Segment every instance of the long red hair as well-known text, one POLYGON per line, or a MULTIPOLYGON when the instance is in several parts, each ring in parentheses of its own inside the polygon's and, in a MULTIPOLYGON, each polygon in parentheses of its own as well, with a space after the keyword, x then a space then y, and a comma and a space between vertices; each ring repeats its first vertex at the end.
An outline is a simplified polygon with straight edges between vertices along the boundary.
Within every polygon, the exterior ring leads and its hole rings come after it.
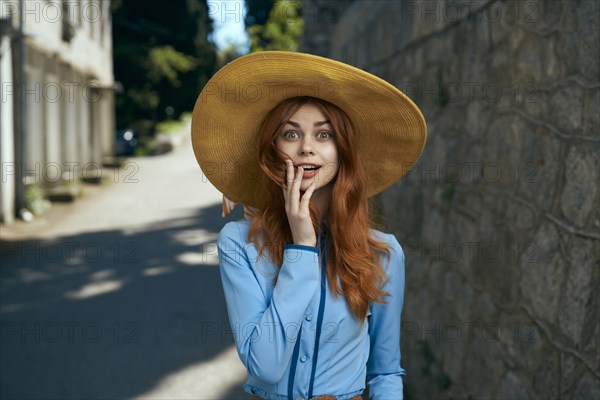
MULTIPOLYGON (((248 241, 255 243, 260 257, 267 247, 275 264, 281 269, 285 244, 294 243, 288 222, 282 188, 285 178, 283 166, 285 155, 276 148, 275 140, 287 120, 303 105, 312 104, 318 107, 331 123, 338 152, 339 168, 333 183, 328 221, 330 234, 326 270, 332 293, 345 296, 348 305, 357 319, 364 323, 371 300, 384 304, 382 297, 390 294, 379 288, 387 276, 378 258, 383 254, 390 258, 389 248, 386 243, 373 240, 369 228, 376 226, 366 193, 367 176, 356 145, 352 123, 344 111, 329 102, 314 97, 302 96, 288 99, 280 103, 264 117, 258 135, 258 154, 259 164, 264 174, 259 181, 257 189, 266 192, 264 205, 255 212, 248 234, 248 241), (258 233, 263 234, 263 242, 258 241, 258 233), (340 289, 337 277, 342 285, 340 289)), ((311 201, 309 206, 311 218, 316 234, 320 233, 321 216, 316 205, 311 201)), ((277 282, 276 274, 273 283, 277 282)))

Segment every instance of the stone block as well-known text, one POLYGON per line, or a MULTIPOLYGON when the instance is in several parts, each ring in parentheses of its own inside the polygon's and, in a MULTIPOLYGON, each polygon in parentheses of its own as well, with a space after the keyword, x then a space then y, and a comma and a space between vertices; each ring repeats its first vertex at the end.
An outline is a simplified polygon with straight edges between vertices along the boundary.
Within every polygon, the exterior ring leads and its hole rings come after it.
POLYGON ((600 30, 597 23, 600 19, 600 4, 598 1, 588 0, 579 2, 576 8, 577 29, 578 53, 579 68, 582 75, 587 79, 598 82, 600 69, 600 35, 600 30))
POLYGON ((471 311, 471 303, 474 293, 473 288, 466 283, 459 274, 451 270, 445 273, 444 278, 443 294, 446 299, 454 304, 457 314, 461 321, 472 321, 476 316, 473 315, 471 311))
POLYGON ((479 11, 472 19, 472 25, 466 28, 471 31, 474 40, 473 47, 478 60, 477 64, 481 66, 483 63, 481 62, 490 49, 492 42, 492 35, 490 25, 494 18, 484 11, 479 11))
POLYGON ((532 35, 525 35, 520 39, 516 53, 515 64, 511 70, 506 72, 511 74, 513 81, 523 85, 527 83, 537 83, 542 75, 543 68, 542 67, 543 55, 547 50, 547 42, 542 38, 532 35))
POLYGON ((530 307, 536 318, 540 318, 551 324, 556 323, 557 313, 560 297, 560 292, 566 271, 569 265, 559 251, 560 241, 556 226, 548 221, 541 224, 532 240, 536 250, 535 257, 520 262, 521 274, 520 287, 523 301, 530 307))
POLYGON ((497 321, 496 316, 497 312, 497 308, 490 294, 486 292, 481 293, 477 293, 471 304, 472 313, 479 318, 488 321, 497 321))
MULTIPOLYGON (((468 104, 466 112, 467 115, 464 127, 465 133, 469 136, 469 140, 482 140, 485 135, 486 129, 489 125, 492 115, 493 105, 484 101, 473 101, 468 104)), ((469 161, 479 161, 479 159, 469 159, 469 161)))
MULTIPOLYGON (((558 43, 557 50, 559 59, 563 64, 561 68, 564 76, 578 75, 580 72, 580 63, 579 59, 580 55, 579 47, 580 43, 580 34, 573 30, 565 30, 558 38, 558 43)), ((572 3, 572 7, 576 7, 574 3, 572 3)))
MULTIPOLYGON (((516 302, 519 297, 519 269, 515 266, 514 257, 514 243, 508 235, 503 231, 496 228, 499 224, 497 217, 493 217, 489 235, 485 235, 483 229, 480 240, 471 245, 475 259, 471 267, 473 282, 477 287, 487 292, 491 295, 494 302, 510 305, 516 302)), ((504 198, 497 201, 497 203, 502 203, 498 206, 503 208, 508 201, 504 198)), ((486 209, 481 215, 483 219, 486 215, 486 209)))
POLYGON ((522 255, 526 257, 531 251, 527 249, 531 242, 530 233, 536 221, 536 212, 535 208, 516 202, 507 202, 506 217, 509 220, 513 221, 513 224, 507 228, 513 232, 515 236, 519 238, 518 242, 515 242, 515 251, 513 259, 520 260, 522 252, 527 252, 522 255))
POLYGON ((583 105, 584 94, 581 88, 576 85, 569 85, 556 90, 550 99, 550 113, 551 123, 558 129, 568 134, 580 134, 582 129, 584 104, 583 105))
MULTIPOLYGON (((550 113, 550 95, 543 86, 545 84, 537 82, 517 82, 503 93, 507 96, 514 102, 513 107, 517 107, 527 115, 537 120, 546 122, 550 113)), ((548 131, 547 135, 554 135, 553 132, 548 131)))
MULTIPOLYGON (((427 211, 424 215, 423 224, 423 238, 427 240, 427 242, 432 243, 440 243, 444 240, 445 236, 445 220, 444 216, 440 213, 438 209, 432 208, 427 211)), ((419 246, 419 249, 422 250, 424 246, 419 246)))
POLYGON ((582 362, 568 353, 562 352, 560 355, 560 366, 561 376, 560 380, 561 394, 563 398, 567 396, 568 393, 572 393, 574 388, 585 370, 585 367, 582 362))
MULTIPOLYGON (((497 232, 496 221, 499 215, 504 215, 506 202, 503 196, 499 196, 483 192, 481 196, 481 204, 480 215, 477 226, 479 236, 477 241, 480 243, 483 242, 489 242, 494 238, 497 232)), ((481 262, 481 258, 477 258, 477 262, 481 262)))
POLYGON ((494 397, 498 399, 509 399, 513 400, 522 399, 528 399, 532 397, 528 393, 526 386, 522 383, 516 374, 512 372, 508 372, 502 381, 494 397))
POLYGON ((594 285, 593 284, 593 271, 597 264, 600 257, 598 253, 598 241, 591 239, 582 239, 574 236, 569 243, 569 252, 570 266, 567 272, 566 284, 560 304, 560 311, 558 320, 561 331, 574 342, 576 346, 581 348, 584 337, 582 337, 584 325, 586 321, 586 314, 593 313, 598 310, 591 309, 594 305, 592 299, 594 285))
POLYGON ((536 324, 527 317, 517 313, 511 313, 503 312, 500 317, 498 323, 501 332, 502 332, 500 340, 504 350, 504 360, 511 370, 518 371, 522 373, 529 373, 534 371, 538 361, 545 348, 540 331, 536 324))
POLYGON ((440 261, 438 262, 432 261, 427 263, 429 267, 427 275, 422 277, 423 279, 427 281, 426 285, 436 296, 444 292, 444 277, 449 269, 447 263, 440 261))
POLYGON ((468 362, 465 363, 465 375, 470 378, 466 380, 466 386, 471 398, 493 398, 494 389, 500 379, 506 372, 506 367, 499 356, 499 343, 492 343, 483 340, 479 337, 470 344, 466 355, 468 362))
POLYGON ((511 32, 511 27, 507 22, 506 2, 496 2, 490 9, 486 11, 486 15, 489 22, 489 26, 491 46, 491 50, 495 52, 498 46, 507 41, 507 37, 511 32))
MULTIPOLYGON (((543 38, 546 40, 545 50, 542 54, 542 67, 544 80, 540 82, 550 82, 557 81, 559 78, 564 76, 564 72, 562 63, 558 56, 558 42, 555 36, 547 36, 543 38)), ((547 4, 559 4, 561 2, 551 1, 547 4)))
POLYGON ((586 92, 584 100, 583 135, 585 136, 598 138, 600 135, 600 90, 595 90, 586 92))
MULTIPOLYGON (((454 270, 459 272, 468 280, 473 280, 474 273, 473 269, 481 267, 477 252, 481 250, 480 239, 478 233, 476 216, 472 219, 466 217, 461 213, 456 211, 459 205, 456 205, 450 210, 447 224, 448 230, 445 234, 445 238, 441 238, 439 243, 444 243, 444 247, 441 251, 442 255, 442 260, 448 268, 448 270, 454 270)), ((457 193, 456 203, 469 204, 462 201, 462 193, 457 193)), ((465 201, 471 197, 478 197, 475 195, 466 196, 465 201)), ((476 205, 478 200, 472 200, 476 205)))
POLYGON ((527 37, 526 32, 523 28, 520 27, 515 24, 513 26, 513 18, 507 15, 503 20, 510 22, 512 26, 512 28, 507 36, 507 40, 509 47, 507 50, 509 55, 515 56, 517 52, 521 45, 521 42, 527 37))
POLYGON ((574 145, 569 149, 564 163, 565 177, 565 182, 561 196, 561 209, 566 218, 575 225, 580 227, 584 227, 590 216, 591 211, 599 205, 594 201, 596 200, 599 182, 600 160, 598 156, 592 152, 595 146, 590 149, 590 146, 578 146, 574 145))
POLYGON ((444 371, 452 381, 454 385, 459 384, 460 387, 464 376, 464 366, 468 341, 468 337, 461 324, 456 324, 458 328, 449 333, 450 326, 446 327, 447 331, 444 345, 440 347, 442 354, 442 367, 444 371))
MULTIPOLYGON (((472 183, 467 170, 468 162, 478 162, 481 156, 480 152, 481 148, 475 146, 457 131, 448 133, 453 135, 449 138, 446 151, 445 163, 441 165, 440 172, 440 181, 444 184, 467 184, 472 183), (474 150, 474 154, 470 153, 474 150)), ((472 169, 476 169, 474 166, 472 169)))
POLYGON ((562 2, 562 22, 559 26, 562 31, 560 36, 559 53, 560 59, 565 63, 566 69, 566 75, 571 75, 582 74, 586 79, 597 81, 600 67, 600 61, 597 55, 600 50, 600 33, 598 29, 598 20, 600 17, 600 4, 595 0, 582 0, 577 2, 567 1, 562 2))
POLYGON ((558 351, 548 349, 543 354, 540 362, 533 377, 532 383, 534 395, 535 398, 555 399, 560 397, 560 355, 558 351))
POLYGON ((547 32, 547 31, 555 29, 563 24, 562 18, 563 19, 565 8, 564 1, 559 0, 557 1, 537 1, 535 6, 531 10, 532 15, 537 16, 536 21, 526 26, 539 33, 547 32))
POLYGON ((495 118, 492 123, 486 136, 482 160, 485 167, 483 171, 484 184, 492 186, 497 190, 503 190, 512 191, 516 185, 514 181, 514 168, 519 163, 524 139, 528 131, 528 125, 521 116, 511 114, 504 114, 495 118))
MULTIPOLYGON (((478 239, 477 230, 477 221, 482 209, 482 196, 480 193, 473 191, 456 191, 453 195, 453 202, 452 207, 455 208, 473 220, 466 221, 466 226, 457 227, 455 226, 452 227, 458 235, 464 238, 463 241, 474 241, 478 239)), ((470 181, 471 184, 478 179, 476 168, 473 168, 474 172, 468 171, 471 166, 466 165, 462 172, 463 176, 470 181)), ((466 182, 464 186, 468 186, 466 182)))
POLYGON ((424 205, 423 192, 423 188, 419 188, 419 182, 413 182, 413 177, 407 177, 406 181, 402 181, 395 184, 379 196, 385 220, 390 222, 391 228, 398 229, 407 235, 410 231, 410 237, 413 242, 420 237, 427 215, 424 211, 428 208, 424 205))
MULTIPOLYGON (((529 125, 531 133, 524 138, 523 151, 520 159, 513 170, 513 179, 518 182, 518 195, 523 198, 532 201, 532 205, 546 211, 551 211, 560 183, 559 179, 561 168, 560 140, 545 128, 529 125)), ((515 220, 515 224, 521 224, 520 220, 515 220)))
POLYGON ((589 373, 585 373, 579 382, 576 387, 572 398, 578 400, 589 400, 596 399, 600 398, 600 380, 596 377, 589 373))
POLYGON ((406 300, 407 304, 412 314, 419 317, 413 322, 420 323, 429 318, 434 302, 434 296, 430 291, 425 288, 421 288, 421 290, 417 290, 413 291, 413 295, 412 300, 406 300))

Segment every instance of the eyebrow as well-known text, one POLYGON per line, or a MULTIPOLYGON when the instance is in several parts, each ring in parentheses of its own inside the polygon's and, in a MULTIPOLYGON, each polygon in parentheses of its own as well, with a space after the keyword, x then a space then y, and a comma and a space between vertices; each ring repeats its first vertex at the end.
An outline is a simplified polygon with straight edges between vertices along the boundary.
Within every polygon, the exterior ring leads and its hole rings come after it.
MULTIPOLYGON (((320 126, 327 124, 331 123, 330 122, 329 120, 324 120, 326 121, 319 121, 314 123, 314 125, 315 127, 320 126)), ((297 122, 290 120, 288 120, 287 123, 297 128, 300 128, 300 124, 297 122)))

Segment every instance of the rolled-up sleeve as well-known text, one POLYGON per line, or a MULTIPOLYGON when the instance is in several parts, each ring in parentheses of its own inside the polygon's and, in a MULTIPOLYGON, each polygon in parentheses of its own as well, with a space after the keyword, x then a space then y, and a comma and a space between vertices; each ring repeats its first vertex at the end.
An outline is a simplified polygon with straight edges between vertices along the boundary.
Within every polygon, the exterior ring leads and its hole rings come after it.
MULTIPOLYGON (((371 313, 369 321, 370 352, 367 364, 367 384, 369 392, 369 400, 398 400, 403 398, 403 383, 402 376, 406 374, 400 363, 401 359, 400 346, 401 315, 403 306, 405 282, 405 276, 404 253, 396 238, 392 234, 389 264, 383 264, 389 278, 382 288, 390 294, 386 298, 387 304, 371 303, 371 313)), ((388 259, 383 257, 384 262, 388 259)))
POLYGON ((230 324, 234 334, 238 355, 250 374, 265 382, 274 384, 281 379, 291 359, 296 339, 306 311, 313 296, 320 286, 319 249, 316 247, 288 244, 284 247, 284 258, 271 299, 267 298, 261 287, 252 267, 257 260, 249 260, 238 226, 232 221, 224 226, 219 235, 217 245, 220 264, 220 271, 230 324))

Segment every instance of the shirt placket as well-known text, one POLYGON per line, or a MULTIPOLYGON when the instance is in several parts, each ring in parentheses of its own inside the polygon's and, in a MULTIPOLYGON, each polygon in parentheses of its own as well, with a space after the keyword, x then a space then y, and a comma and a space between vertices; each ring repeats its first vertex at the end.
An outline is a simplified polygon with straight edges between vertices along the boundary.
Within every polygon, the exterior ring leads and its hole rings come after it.
MULTIPOLYGON (((296 344, 293 353, 289 379, 288 384, 288 400, 303 400, 313 398, 313 391, 314 381, 316 374, 316 365, 318 358, 318 349, 324 308, 325 304, 326 270, 327 244, 322 228, 319 234, 318 245, 320 251, 321 285, 319 297, 319 306, 317 316, 315 340, 313 344, 309 339, 301 340, 302 331, 306 329, 311 329, 313 323, 314 317, 311 310, 307 310, 301 327, 300 328, 296 344), (308 389, 302 387, 306 381, 306 377, 308 377, 308 389), (312 348, 312 356, 309 354, 312 348), (302 379, 296 380, 296 376, 302 379), (307 326, 303 323, 308 322, 307 326)), ((304 336, 311 338, 308 334, 304 336)))

